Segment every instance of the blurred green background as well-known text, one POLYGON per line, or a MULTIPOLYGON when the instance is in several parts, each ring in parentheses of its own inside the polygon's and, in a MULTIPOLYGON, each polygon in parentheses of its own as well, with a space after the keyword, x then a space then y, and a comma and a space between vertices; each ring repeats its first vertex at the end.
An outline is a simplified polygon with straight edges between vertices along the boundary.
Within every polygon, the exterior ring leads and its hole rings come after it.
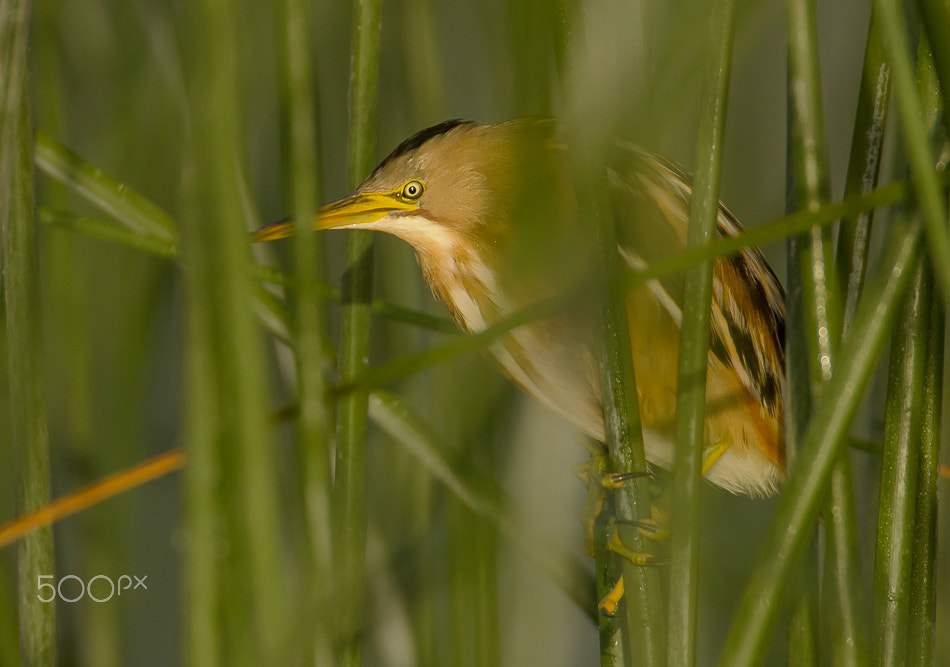
MULTIPOLYGON (((364 662, 369 665, 598 665, 597 628, 566 594, 484 521, 467 510, 402 447, 371 425, 367 474, 369 514, 364 662)), ((184 314, 181 273, 175 262, 65 229, 40 229, 40 256, 54 497, 182 443, 184 314)), ((185 4, 142 0, 65 0, 34 3, 29 57, 34 125, 162 208, 181 225, 188 121, 188 52, 202 36, 190 25, 185 4)), ((377 155, 381 159, 406 135, 450 117, 490 122, 559 111, 564 103, 541 3, 496 0, 392 0, 383 4, 377 155)), ((180 474, 173 474, 62 521, 55 528, 57 575, 148 575, 148 587, 101 604, 86 600, 57 606, 59 655, 63 665, 170 665, 183 660, 182 554, 184 546, 180 474)), ((434 427, 449 458, 498 482, 527 526, 586 565, 578 516, 585 493, 570 467, 586 458, 571 426, 519 394, 478 354, 432 367, 390 388, 434 427)), ((606 76, 630 80, 606 118, 614 132, 689 167, 694 155, 707 14, 706 1, 586 3, 590 39, 609 42, 633 61, 606 76)), ((780 4, 741 2, 726 134, 722 199, 747 227, 775 219, 785 212, 786 114, 786 37, 780 4)), ((291 214, 287 140, 278 73, 279 17, 272 2, 237 3, 243 191, 234 192, 253 227, 291 214)), ((716 659, 774 502, 735 497, 704 484, 699 636, 702 665, 716 659)), ((346 194, 348 105, 352 19, 350 3, 322 0, 313 4, 312 42, 322 200, 346 194)), ((825 125, 834 198, 843 186, 870 8, 866 2, 818 3, 825 125)), ((427 290, 409 247, 381 234, 376 246, 376 298, 443 316, 427 290)), ((371 365, 446 341, 448 336, 376 316, 372 325, 371 365)), ((16 659, 15 549, 0 552, 0 665, 16 659)), ((275 424, 281 512, 291 527, 298 521, 293 427, 275 424)), ((267 341, 268 395, 274 410, 293 401, 293 359, 287 347, 262 332, 267 341)), ((102 214, 61 185, 39 176, 39 205, 93 215, 102 214)), ((874 482, 857 482, 863 545, 872 545, 876 508, 874 482)), ((344 233, 324 235, 325 280, 339 285, 344 233)), ((0 465, 0 519, 13 518, 13 469, 0 465)), ((290 245, 253 249, 259 259, 291 270, 290 245)), ((880 410, 871 410, 854 432, 872 438, 880 432, 880 410)), ((938 664, 950 660, 950 633, 938 633, 938 664)), ((778 274, 784 277, 784 248, 764 248, 778 274)), ((874 457, 856 452, 857 469, 873 480, 874 457)), ((781 628, 769 657, 771 665, 785 663, 781 628)), ((337 341, 339 308, 327 306, 329 337, 337 341)), ((283 548, 292 564, 296 534, 290 528, 283 548)), ((0 460, 12 460, 9 436, 1 435, 0 460)), ((866 580, 873 566, 872 548, 862 562, 866 580)), ((7 433, 8 410, 0 410, 0 434, 7 433)), ((0 374, 0 396, 9 394, 5 374, 0 374)), ((939 623, 950 623, 944 598, 939 623)))

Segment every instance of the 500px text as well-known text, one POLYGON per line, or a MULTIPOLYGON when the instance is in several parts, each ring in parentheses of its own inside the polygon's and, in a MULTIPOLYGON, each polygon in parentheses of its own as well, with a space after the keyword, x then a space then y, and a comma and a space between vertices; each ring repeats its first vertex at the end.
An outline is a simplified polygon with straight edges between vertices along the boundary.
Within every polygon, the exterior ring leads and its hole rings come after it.
POLYGON ((140 589, 147 590, 147 575, 140 577, 136 575, 120 575, 116 581, 105 575, 97 575, 86 581, 75 575, 70 574, 62 577, 55 583, 55 575, 37 575, 37 597, 42 603, 51 602, 58 597, 62 601, 71 603, 81 600, 84 596, 96 602, 106 602, 114 596, 120 596, 125 591, 140 589))

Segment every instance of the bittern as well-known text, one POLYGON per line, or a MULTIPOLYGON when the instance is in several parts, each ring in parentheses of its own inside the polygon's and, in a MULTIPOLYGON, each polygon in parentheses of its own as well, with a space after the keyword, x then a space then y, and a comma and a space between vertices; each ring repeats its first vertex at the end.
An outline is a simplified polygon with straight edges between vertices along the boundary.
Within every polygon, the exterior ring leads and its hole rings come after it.
MULTIPOLYGON (((568 150, 554 121, 519 120, 493 125, 454 120, 420 131, 401 143, 352 194, 322 207, 314 219, 317 229, 369 229, 393 234, 413 246, 430 289, 447 306, 458 325, 467 332, 479 332, 514 311, 580 284, 595 255, 589 239, 594 235, 574 194, 568 150)), ((747 249, 738 254, 715 260, 703 453, 705 479, 731 492, 762 496, 774 494, 784 479, 784 300, 782 288, 759 250, 747 249)), ((580 299, 571 309, 511 330, 496 340, 489 349, 506 374, 520 388, 602 443, 605 435, 596 347, 596 311, 580 299)), ((631 145, 617 143, 607 163, 610 201, 621 261, 634 270, 685 247, 691 194, 689 175, 668 162, 631 145)), ((668 468, 672 463, 683 279, 675 276, 651 281, 624 293, 646 454, 649 463, 668 468)), ((289 236, 294 224, 284 220, 255 232, 253 240, 264 241, 289 236)), ((726 208, 720 204, 717 229, 720 236, 738 235, 741 226, 726 208)))

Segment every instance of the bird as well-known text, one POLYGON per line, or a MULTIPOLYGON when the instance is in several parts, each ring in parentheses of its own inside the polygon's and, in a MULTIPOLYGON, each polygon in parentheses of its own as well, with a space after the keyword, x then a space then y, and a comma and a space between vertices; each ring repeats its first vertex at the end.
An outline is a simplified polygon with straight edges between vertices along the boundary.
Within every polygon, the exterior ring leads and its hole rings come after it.
MULTIPOLYGON (((351 194, 323 206, 314 217, 315 229, 365 229, 389 233, 412 245, 429 288, 464 332, 478 333, 521 308, 558 295, 575 294, 569 305, 552 315, 518 326, 493 341, 489 352, 514 384, 601 444, 606 438, 597 352, 597 295, 581 289, 598 260, 592 225, 579 204, 570 170, 570 151, 560 125, 552 119, 529 118, 491 124, 452 119, 417 132, 398 145, 351 194)), ((730 492, 762 497, 775 495, 785 479, 784 396, 784 291, 759 249, 747 248, 736 254, 714 260, 703 450, 703 478, 730 492)), ((608 150, 605 173, 620 264, 633 271, 685 248, 692 190, 690 175, 678 166, 631 143, 617 139, 608 150)), ((650 465, 669 469, 673 458, 683 277, 673 275, 628 288, 624 295, 646 458, 650 465)), ((296 225, 284 219, 253 232, 252 241, 267 241, 292 235, 296 225)), ((716 231, 720 237, 740 235, 742 227, 725 206, 719 205, 716 231)))

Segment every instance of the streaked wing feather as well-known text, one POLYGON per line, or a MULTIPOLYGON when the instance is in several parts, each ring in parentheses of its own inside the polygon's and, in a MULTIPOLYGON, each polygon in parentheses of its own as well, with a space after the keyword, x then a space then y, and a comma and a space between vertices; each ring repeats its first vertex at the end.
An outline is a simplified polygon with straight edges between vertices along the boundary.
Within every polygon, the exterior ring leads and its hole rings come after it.
MULTIPOLYGON (((709 380, 707 386, 707 439, 730 437, 734 444, 760 450, 784 472, 784 295, 781 285, 758 249, 747 249, 736 255, 718 259, 714 266, 713 302, 711 315, 709 380)), ((617 150, 615 168, 610 171, 621 254, 633 268, 684 249, 687 234, 691 190, 690 177, 676 166, 626 143, 617 150)), ((717 232, 723 237, 740 234, 741 226, 726 208, 720 207, 717 232)), ((671 303, 682 308, 682 275, 659 280, 671 303)), ((678 347, 679 331, 652 331, 650 335, 660 334, 661 345, 678 347)), ((648 320, 635 310, 630 313, 631 329, 648 320)), ((674 307, 662 297, 655 300, 673 316, 674 307)), ((663 368, 676 377, 677 368, 663 368)), ((659 356, 655 349, 648 356, 659 356)))

